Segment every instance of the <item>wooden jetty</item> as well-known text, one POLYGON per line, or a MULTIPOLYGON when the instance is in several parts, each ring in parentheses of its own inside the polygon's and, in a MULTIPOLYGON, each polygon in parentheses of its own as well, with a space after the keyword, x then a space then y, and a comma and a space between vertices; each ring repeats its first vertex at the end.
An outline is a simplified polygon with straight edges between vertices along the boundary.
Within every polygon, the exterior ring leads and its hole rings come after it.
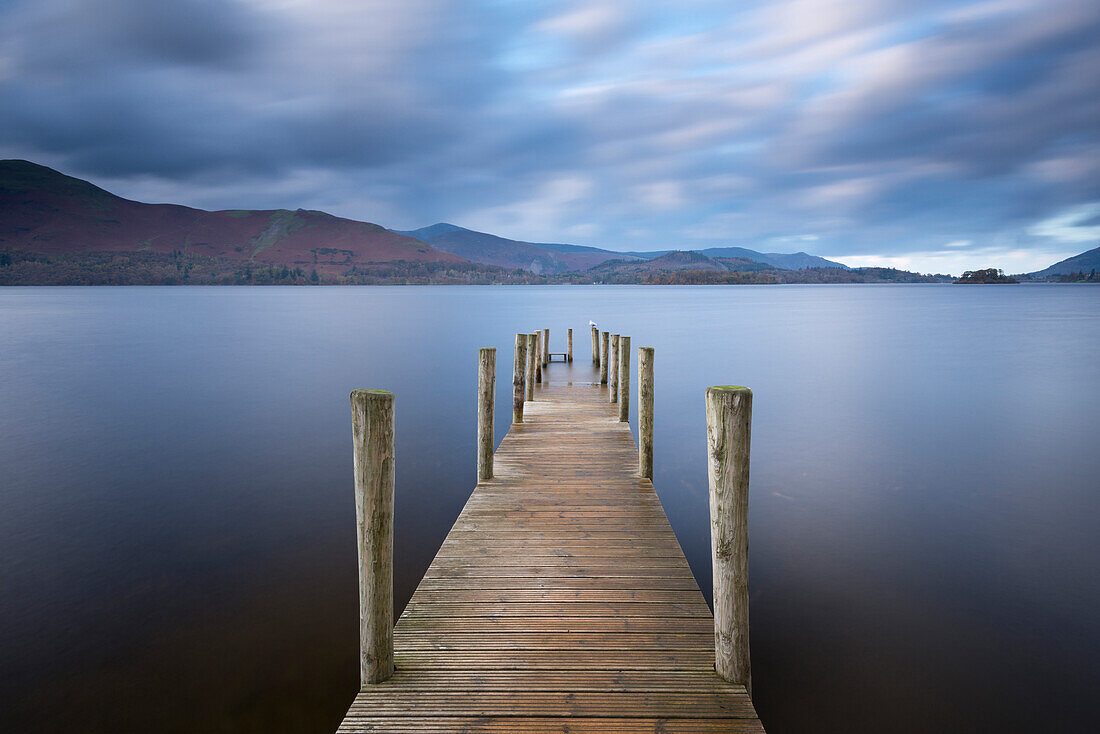
MULTIPOLYGON (((392 622, 392 569, 389 592, 368 586, 388 583, 383 565, 392 565, 392 398, 373 424, 369 413, 379 391, 353 392, 360 555, 363 684, 338 732, 628 732, 764 732, 749 696, 746 583, 742 575, 715 582, 721 629, 717 627, 666 517, 652 483, 652 348, 640 348, 639 379, 644 449, 640 454, 623 411, 630 400, 613 402, 595 372, 592 382, 552 383, 549 370, 530 401, 526 383, 530 365, 550 353, 528 350, 527 334, 516 335, 515 400, 525 402, 500 446, 492 453, 492 406, 494 350, 481 350, 478 484, 394 628, 392 622), (376 456, 359 449, 371 443, 376 456)), ((743 510, 731 488, 747 496, 749 392, 720 388, 707 396, 711 452, 712 509, 727 514, 712 521, 719 556, 716 573, 747 574, 744 519, 728 515, 743 510), (718 404, 731 396, 742 402, 731 413, 718 404), (728 464, 736 449, 743 452, 744 468, 728 464)), ((629 351, 619 357, 619 370, 629 370, 629 351)))

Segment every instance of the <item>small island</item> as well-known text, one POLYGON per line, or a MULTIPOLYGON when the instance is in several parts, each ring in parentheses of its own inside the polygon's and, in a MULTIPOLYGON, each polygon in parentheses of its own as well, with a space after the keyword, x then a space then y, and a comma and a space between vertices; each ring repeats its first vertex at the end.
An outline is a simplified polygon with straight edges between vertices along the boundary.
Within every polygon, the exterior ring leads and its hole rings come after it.
POLYGON ((960 278, 954 281, 955 284, 1017 284, 1020 282, 1012 277, 1005 275, 1001 269, 995 268, 988 268, 980 270, 964 272, 960 278))

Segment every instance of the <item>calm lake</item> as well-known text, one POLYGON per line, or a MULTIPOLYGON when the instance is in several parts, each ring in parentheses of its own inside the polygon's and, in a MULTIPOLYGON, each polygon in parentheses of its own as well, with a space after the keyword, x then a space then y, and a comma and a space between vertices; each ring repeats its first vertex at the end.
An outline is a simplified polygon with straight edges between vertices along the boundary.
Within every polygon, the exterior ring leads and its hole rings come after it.
POLYGON ((1005 287, 893 286, 708 287, 0 288, 0 730, 15 732, 326 732, 335 729, 358 687, 357 579, 348 392, 357 387, 387 388, 397 394, 396 599, 402 609, 474 486, 477 347, 498 347, 497 439, 509 428, 512 335, 549 326, 554 350, 563 351, 565 328, 575 329, 575 363, 550 367, 551 380, 592 379, 588 319, 656 350, 655 487, 705 595, 711 590, 703 390, 710 384, 742 383, 754 389, 750 541, 753 682, 757 708, 770 734, 849 732, 1095 732, 1100 634, 1100 287, 1053 285, 1005 287))

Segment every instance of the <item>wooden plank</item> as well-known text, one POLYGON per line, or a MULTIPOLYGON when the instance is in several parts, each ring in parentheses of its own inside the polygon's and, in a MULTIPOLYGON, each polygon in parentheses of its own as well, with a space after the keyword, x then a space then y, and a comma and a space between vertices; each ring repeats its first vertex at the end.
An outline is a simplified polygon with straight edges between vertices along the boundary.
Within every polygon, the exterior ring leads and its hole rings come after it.
POLYGON ((395 676, 385 683, 364 687, 351 706, 339 732, 533 732, 608 733, 764 732, 744 687, 725 682, 714 673, 713 619, 649 479, 638 477, 638 454, 628 424, 620 423, 606 386, 551 384, 548 371, 534 399, 526 402, 523 424, 514 424, 494 454, 493 479, 478 483, 394 629, 395 676))

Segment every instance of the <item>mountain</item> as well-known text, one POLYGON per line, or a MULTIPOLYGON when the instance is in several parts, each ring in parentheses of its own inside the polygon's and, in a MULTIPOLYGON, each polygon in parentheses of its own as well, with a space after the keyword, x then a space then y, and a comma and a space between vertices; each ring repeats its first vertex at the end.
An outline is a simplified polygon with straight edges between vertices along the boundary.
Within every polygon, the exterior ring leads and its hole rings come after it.
POLYGON ((725 247, 721 248, 709 248, 697 251, 709 257, 727 257, 748 259, 782 269, 795 270, 810 268, 831 267, 847 269, 847 265, 802 252, 789 254, 779 253, 762 253, 745 248, 737 247, 725 247))
POLYGON ((1100 246, 1075 256, 1063 260, 1043 270, 1027 274, 1033 278, 1043 278, 1080 273, 1088 274, 1095 270, 1100 270, 1100 246))
POLYGON ((444 223, 438 223, 416 230, 396 232, 423 240, 436 249, 479 263, 523 270, 538 274, 554 274, 587 269, 613 258, 635 258, 623 254, 592 247, 566 244, 535 243, 513 240, 444 223))
POLYGON ((670 251, 663 255, 647 260, 617 260, 609 261, 590 269, 589 273, 595 276, 614 276, 618 278, 655 273, 668 273, 682 271, 726 272, 735 272, 756 271, 770 269, 769 265, 760 263, 744 258, 712 258, 695 251, 670 251))
POLYGON ((0 160, 0 249, 52 255, 85 255, 96 252, 177 253, 246 262, 250 264, 297 267, 339 273, 357 265, 395 261, 462 264, 461 258, 437 250, 417 239, 389 231, 379 225, 340 218, 319 211, 297 210, 243 210, 209 211, 168 204, 147 204, 121 198, 88 182, 27 161, 0 160))

